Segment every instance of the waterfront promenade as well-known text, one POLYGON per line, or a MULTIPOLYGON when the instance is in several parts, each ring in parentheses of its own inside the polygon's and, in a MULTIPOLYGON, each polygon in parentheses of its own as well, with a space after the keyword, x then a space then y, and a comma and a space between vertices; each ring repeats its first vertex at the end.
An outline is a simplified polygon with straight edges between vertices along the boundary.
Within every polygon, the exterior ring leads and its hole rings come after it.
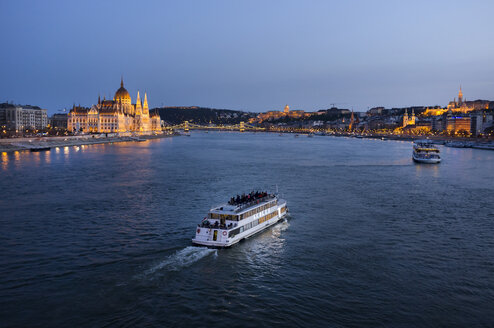
POLYGON ((144 135, 136 137, 128 136, 119 136, 99 137, 90 135, 74 136, 48 137, 34 137, 10 138, 0 139, 0 152, 10 152, 28 150, 47 147, 55 147, 76 146, 98 144, 139 141, 152 139, 164 138, 174 136, 171 134, 162 134, 158 135, 144 135))

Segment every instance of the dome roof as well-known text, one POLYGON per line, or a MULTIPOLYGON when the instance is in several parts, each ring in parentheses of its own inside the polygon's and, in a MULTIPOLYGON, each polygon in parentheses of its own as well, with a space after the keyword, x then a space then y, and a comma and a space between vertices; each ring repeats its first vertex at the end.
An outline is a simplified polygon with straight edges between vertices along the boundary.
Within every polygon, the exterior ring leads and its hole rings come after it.
POLYGON ((124 100, 129 100, 129 102, 131 98, 129 92, 124 88, 123 83, 123 78, 121 81, 121 86, 116 92, 114 97, 115 101, 124 100))

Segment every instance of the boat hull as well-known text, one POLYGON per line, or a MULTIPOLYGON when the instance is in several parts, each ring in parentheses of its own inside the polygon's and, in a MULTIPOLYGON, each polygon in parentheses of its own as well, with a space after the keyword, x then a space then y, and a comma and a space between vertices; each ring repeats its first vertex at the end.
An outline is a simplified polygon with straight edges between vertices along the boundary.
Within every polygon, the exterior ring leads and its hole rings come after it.
POLYGON ((32 147, 34 148, 30 148, 31 153, 32 152, 36 152, 47 151, 51 149, 51 147, 32 147))
POLYGON ((269 220, 262 224, 260 224, 255 228, 251 229, 247 233, 240 235, 236 236, 231 239, 227 239, 227 241, 199 240, 195 238, 191 240, 193 245, 201 246, 205 246, 213 248, 227 248, 232 246, 243 240, 263 231, 279 222, 283 221, 287 214, 287 211, 269 220))
POLYGON ((418 163, 427 164, 437 164, 441 162, 441 159, 439 158, 428 158, 430 159, 422 158, 417 158, 413 156, 412 159, 413 157, 414 162, 418 163))

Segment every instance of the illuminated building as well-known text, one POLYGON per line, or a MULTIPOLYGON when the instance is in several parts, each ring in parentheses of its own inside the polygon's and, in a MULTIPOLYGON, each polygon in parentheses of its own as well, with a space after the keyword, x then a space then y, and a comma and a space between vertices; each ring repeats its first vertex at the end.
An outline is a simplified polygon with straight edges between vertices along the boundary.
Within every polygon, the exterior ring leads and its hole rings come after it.
POLYGON ((154 113, 150 114, 146 94, 144 96, 144 101, 142 104, 139 92, 137 92, 136 104, 132 104, 129 92, 124 87, 122 78, 121 86, 116 92, 113 100, 101 100, 98 96, 98 103, 89 108, 78 107, 74 106, 68 115, 68 119, 67 126, 69 131, 79 131, 89 133, 117 133, 121 134, 126 133, 149 134, 157 131, 161 131, 161 121, 158 113, 154 113))
POLYGON ((407 109, 405 109, 405 113, 403 117, 402 127, 405 127, 409 125, 415 125, 416 121, 416 119, 414 109, 412 109, 412 114, 409 118, 407 109))
POLYGON ((461 113, 465 114, 475 110, 482 109, 478 107, 487 108, 489 102, 481 101, 468 102, 464 99, 462 91, 461 86, 458 95, 458 100, 455 98, 447 104, 447 108, 427 108, 423 115, 428 116, 437 116, 445 114, 449 109, 454 113, 461 113))
POLYGON ((285 117, 298 119, 299 118, 306 117, 312 115, 312 113, 305 113, 305 111, 301 110, 296 110, 290 111, 288 104, 284 108, 283 112, 279 111, 269 111, 264 113, 260 113, 257 117, 257 121, 262 122, 268 120, 274 120, 279 119, 285 117))
POLYGON ((410 133, 414 133, 418 134, 423 133, 427 133, 431 131, 432 129, 432 121, 417 121, 416 123, 403 127, 403 132, 410 133))
POLYGON ((455 134, 461 131, 463 131, 469 133, 471 129, 471 118, 469 117, 460 117, 452 116, 447 118, 446 123, 446 130, 450 133, 455 133, 455 134))
POLYGON ((286 115, 284 112, 276 111, 269 111, 265 113, 260 113, 257 118, 259 122, 270 120, 278 119, 285 116, 286 115))
POLYGON ((348 128, 350 131, 353 130, 355 121, 353 110, 352 110, 351 114, 350 123, 348 128))
POLYGON ((472 108, 471 108, 466 105, 466 101, 464 101, 461 86, 458 95, 458 100, 456 100, 456 98, 448 104, 447 109, 451 109, 454 112, 459 112, 466 113, 474 109, 472 108))
MULTIPOLYGON (((288 117, 295 118, 300 118, 304 117, 306 113, 305 112, 304 110, 293 110, 295 111, 291 111, 288 113, 288 117)), ((308 112, 307 114, 310 115, 308 112)))

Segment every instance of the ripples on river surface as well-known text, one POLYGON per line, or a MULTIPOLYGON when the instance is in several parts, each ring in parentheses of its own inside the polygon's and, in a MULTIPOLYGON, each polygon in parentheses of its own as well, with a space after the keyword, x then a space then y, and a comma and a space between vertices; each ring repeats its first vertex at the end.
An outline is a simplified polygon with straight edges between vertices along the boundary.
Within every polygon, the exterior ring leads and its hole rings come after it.
POLYGON ((0 325, 4 327, 43 327, 154 326, 158 327, 225 326, 257 327, 264 326, 301 327, 494 326, 494 152, 469 149, 441 148, 444 162, 437 166, 416 165, 411 162, 411 143, 390 141, 266 134, 211 133, 195 132, 190 138, 180 137, 142 142, 53 149, 49 152, 1 154, 0 178, 0 325), (196 226, 212 206, 223 202, 238 193, 255 189, 274 189, 277 183, 292 212, 290 219, 230 249, 220 250, 192 247, 190 241, 196 226))

